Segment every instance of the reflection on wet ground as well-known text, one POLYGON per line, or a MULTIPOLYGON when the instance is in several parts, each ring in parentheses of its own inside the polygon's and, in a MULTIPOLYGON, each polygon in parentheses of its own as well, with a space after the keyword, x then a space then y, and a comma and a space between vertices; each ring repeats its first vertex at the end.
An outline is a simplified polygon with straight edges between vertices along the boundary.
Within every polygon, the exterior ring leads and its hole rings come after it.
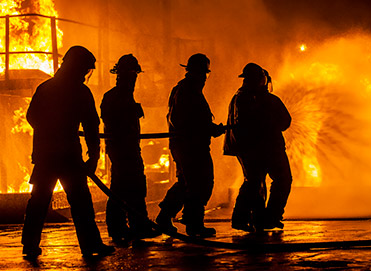
MULTIPOLYGON (((21 254, 22 247, 20 243, 22 225, 0 225, 0 270, 36 270, 40 269, 63 270, 197 270, 309 270, 318 268, 322 269, 351 270, 368 270, 371 266, 371 246, 357 246, 357 241, 350 247, 325 247, 318 249, 296 249, 269 251, 250 249, 263 244, 279 244, 292 245, 296 244, 334 242, 338 243, 352 241, 371 240, 371 220, 335 221, 286 221, 284 230, 251 234, 231 229, 229 221, 223 220, 206 224, 216 228, 217 236, 207 240, 238 244, 241 249, 219 248, 191 244, 163 235, 156 238, 134 243, 116 245, 116 251, 113 255, 89 260, 82 258, 80 252, 72 223, 50 224, 46 225, 41 246, 44 251, 37 261, 31 262, 24 259, 21 254)), ((104 222, 97 222, 105 243, 110 243, 104 222)), ((180 232, 185 232, 184 226, 177 223, 180 232)))

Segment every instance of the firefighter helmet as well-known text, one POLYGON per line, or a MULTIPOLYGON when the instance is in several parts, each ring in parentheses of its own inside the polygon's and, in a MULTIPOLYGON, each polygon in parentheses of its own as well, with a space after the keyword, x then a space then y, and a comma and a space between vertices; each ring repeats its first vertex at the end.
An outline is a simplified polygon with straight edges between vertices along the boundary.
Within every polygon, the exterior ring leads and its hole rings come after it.
POLYGON ((241 74, 237 77, 246 78, 254 78, 258 80, 262 78, 265 76, 265 72, 264 72, 263 68, 258 65, 254 63, 248 63, 244 68, 242 74, 241 74))
POLYGON ((95 69, 95 65, 96 59, 92 53, 87 49, 85 47, 79 46, 72 46, 66 53, 63 58, 63 63, 69 65, 77 66, 82 67, 88 69, 95 69))
POLYGON ((200 53, 199 53, 192 55, 188 60, 188 61, 187 65, 180 64, 181 66, 186 68, 186 71, 193 72, 209 73, 210 71, 209 66, 210 68, 210 62, 209 58, 205 55, 200 53))
POLYGON ((110 71, 110 73, 115 74, 119 74, 125 72, 134 72, 138 73, 142 72, 141 66, 139 64, 137 59, 131 54, 126 54, 128 55, 123 55, 115 65, 110 71))

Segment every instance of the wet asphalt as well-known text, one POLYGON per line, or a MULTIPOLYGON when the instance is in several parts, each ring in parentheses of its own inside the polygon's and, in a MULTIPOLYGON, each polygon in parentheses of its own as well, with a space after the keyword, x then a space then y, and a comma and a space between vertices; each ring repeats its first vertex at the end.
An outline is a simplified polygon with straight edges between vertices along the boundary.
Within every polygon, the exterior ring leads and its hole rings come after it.
MULTIPOLYGON (((371 220, 347 220, 297 221, 293 220, 285 221, 284 230, 269 231, 257 233, 249 233, 232 229, 228 218, 229 210, 221 210, 206 215, 206 226, 216 227, 217 235, 211 238, 207 238, 207 244, 195 244, 172 238, 164 234, 155 238, 140 241, 117 244, 112 243, 108 236, 103 216, 97 216, 97 221, 103 240, 107 244, 115 246, 116 250, 112 255, 87 259, 82 257, 78 245, 73 223, 49 223, 45 225, 41 243, 42 255, 35 260, 25 259, 22 255, 21 234, 22 224, 0 225, 0 270, 371 270, 371 220)), ((181 233, 186 232, 183 224, 175 223, 181 233)))

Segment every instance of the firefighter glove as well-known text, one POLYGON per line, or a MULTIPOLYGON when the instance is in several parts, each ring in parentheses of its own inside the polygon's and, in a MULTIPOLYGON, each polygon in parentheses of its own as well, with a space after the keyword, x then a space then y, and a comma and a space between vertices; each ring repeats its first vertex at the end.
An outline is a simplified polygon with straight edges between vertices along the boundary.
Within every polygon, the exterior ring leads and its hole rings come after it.
POLYGON ((219 137, 221 135, 225 133, 225 129, 222 123, 218 124, 220 125, 213 124, 212 131, 212 136, 215 137, 219 137))

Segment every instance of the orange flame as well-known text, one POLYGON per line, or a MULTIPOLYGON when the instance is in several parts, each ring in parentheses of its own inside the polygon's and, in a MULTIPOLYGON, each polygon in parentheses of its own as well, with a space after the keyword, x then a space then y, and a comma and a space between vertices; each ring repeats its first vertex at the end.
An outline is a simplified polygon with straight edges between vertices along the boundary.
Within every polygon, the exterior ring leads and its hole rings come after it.
POLYGON ((15 124, 15 126, 11 129, 11 133, 15 134, 18 133, 22 132, 23 133, 28 133, 31 137, 33 134, 33 129, 29 124, 26 119, 27 108, 31 100, 31 98, 27 98, 29 97, 23 99, 26 103, 27 107, 21 107, 18 109, 14 111, 13 120, 15 124))
POLYGON ((369 45, 370 36, 359 33, 350 33, 341 37, 333 38, 318 46, 303 57, 291 52, 276 78, 276 91, 288 108, 292 116, 292 125, 285 133, 288 153, 296 186, 320 186, 343 182, 347 182, 352 179, 350 172, 356 173, 358 178, 367 183, 369 179, 368 171, 365 166, 369 160, 370 137, 371 133, 369 128, 371 120, 370 113, 371 89, 370 66, 371 53, 369 45))
MULTIPOLYGON (((45 52, 52 52, 52 42, 51 19, 43 16, 58 17, 58 13, 55 11, 53 0, 36 0, 32 1, 18 0, 3 0, 0 4, 1 16, 10 15, 9 20, 9 52, 30 52, 34 51, 45 52), (12 15, 21 15, 24 14, 38 14, 42 16, 22 16, 12 17, 12 15)), ((53 59, 51 54, 21 53, 23 54, 9 54, 9 69, 38 69, 50 74, 54 74, 53 59)), ((26 110, 31 99, 29 98, 24 98, 26 105, 14 111, 13 120, 15 125, 11 130, 12 134, 21 133, 25 133, 33 136, 33 130, 26 120, 26 110)), ((19 164, 20 170, 25 174, 24 181, 19 187, 8 186, 7 193, 26 193, 32 191, 32 186, 28 183, 30 176, 27 168, 19 164)), ((5 52, 6 48, 6 18, 0 18, 0 52, 5 52)), ((56 23, 57 47, 62 47, 62 39, 63 33, 58 27, 58 20, 56 23)), ((5 56, 3 53, 0 57, 0 73, 5 72, 5 56)), ((59 191, 64 190, 58 180, 54 191, 59 191)))
MULTIPOLYGON (((19 17, 14 17, 10 18, 10 38, 10 52, 23 51, 39 51, 52 52, 51 31, 51 23, 49 18, 43 18, 35 16, 19 17)), ((20 0, 5 0, 0 2, 0 10, 2 15, 16 15, 30 13, 34 13, 57 18, 58 14, 54 8, 54 4, 52 0, 42 0, 28 1, 20 0)), ((39 69, 49 74, 54 74, 52 58, 51 55, 43 54, 14 54, 10 56, 9 69, 39 69)), ((5 52, 5 19, 0 19, 0 51, 5 52)), ((62 47, 62 39, 63 33, 58 27, 58 22, 56 22, 57 39, 58 47, 62 47)), ((5 58, 2 54, 0 58, 0 73, 5 71, 5 58)))

